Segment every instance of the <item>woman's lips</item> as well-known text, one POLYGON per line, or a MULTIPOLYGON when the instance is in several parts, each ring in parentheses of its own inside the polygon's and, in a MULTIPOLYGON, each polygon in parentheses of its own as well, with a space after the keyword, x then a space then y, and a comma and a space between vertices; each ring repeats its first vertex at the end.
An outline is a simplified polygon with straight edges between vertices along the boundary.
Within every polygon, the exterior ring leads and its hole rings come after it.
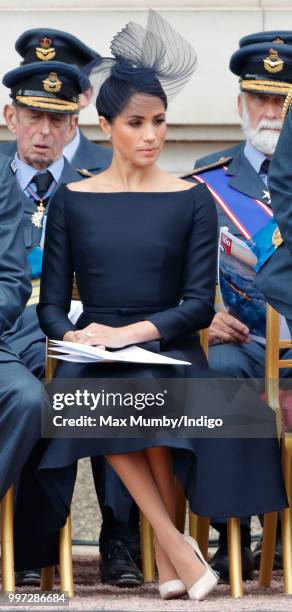
POLYGON ((157 152, 158 149, 157 148, 153 148, 149 149, 145 148, 146 149, 139 149, 139 152, 151 154, 152 152, 152 154, 156 152, 157 152))

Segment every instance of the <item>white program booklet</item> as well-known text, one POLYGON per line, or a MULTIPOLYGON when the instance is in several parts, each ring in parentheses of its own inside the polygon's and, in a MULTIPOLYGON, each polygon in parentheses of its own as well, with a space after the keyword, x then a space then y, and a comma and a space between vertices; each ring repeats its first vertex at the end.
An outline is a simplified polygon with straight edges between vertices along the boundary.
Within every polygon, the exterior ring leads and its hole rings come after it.
POLYGON ((111 351, 105 350, 100 348, 82 344, 65 341, 59 341, 51 340, 49 344, 49 356, 58 359, 66 361, 83 363, 102 362, 123 362, 161 365, 165 364, 174 365, 191 365, 190 362, 180 360, 161 355, 144 349, 135 345, 122 349, 111 351))

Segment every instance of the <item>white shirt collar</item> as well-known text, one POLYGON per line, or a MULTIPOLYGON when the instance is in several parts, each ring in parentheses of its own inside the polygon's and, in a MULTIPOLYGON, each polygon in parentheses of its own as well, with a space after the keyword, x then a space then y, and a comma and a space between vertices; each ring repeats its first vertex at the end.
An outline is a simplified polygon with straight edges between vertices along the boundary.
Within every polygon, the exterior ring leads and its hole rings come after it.
POLYGON ((261 167, 264 160, 268 157, 262 153, 255 148, 249 141, 246 141, 246 143, 244 149, 244 154, 254 169, 257 173, 258 174, 260 174, 261 167))
MULTIPOLYGON (((37 169, 31 166, 22 160, 19 159, 18 153, 16 153, 15 156, 16 169, 17 167, 16 175, 21 191, 25 191, 28 186, 32 180, 34 176, 38 171, 37 169)), ((42 172, 49 170, 50 171, 54 179, 57 183, 60 179, 64 166, 64 156, 55 161, 42 172)))

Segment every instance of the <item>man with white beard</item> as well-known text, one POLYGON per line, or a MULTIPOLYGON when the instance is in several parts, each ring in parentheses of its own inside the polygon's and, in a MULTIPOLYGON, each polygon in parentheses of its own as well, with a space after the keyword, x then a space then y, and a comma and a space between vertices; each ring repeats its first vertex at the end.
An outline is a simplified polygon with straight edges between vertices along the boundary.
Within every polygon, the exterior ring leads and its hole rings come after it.
MULTIPOLYGON (((284 101, 292 83, 292 32, 266 32, 252 35, 241 40, 239 49, 232 56, 230 62, 230 70, 240 77, 240 92, 238 98, 238 110, 245 139, 241 144, 212 154, 197 160, 194 172, 186 178, 207 184, 215 199, 218 213, 219 227, 227 226, 230 232, 242 240, 253 235, 270 220, 272 213, 267 181, 267 175, 271 158, 275 150, 282 126, 282 113, 284 101), (287 45, 283 35, 288 36, 287 45)), ((260 387, 265 375, 265 344, 250 337, 250 321, 238 318, 229 312, 222 310, 216 313, 209 329, 209 366, 224 377, 257 379, 260 387)), ((224 581, 228 581, 227 529, 225 520, 215 519, 211 522, 219 532, 219 547, 210 563, 224 581)), ((241 519, 243 579, 251 579, 254 567, 258 567, 260 554, 260 545, 255 556, 255 565, 250 546, 250 519, 246 517, 241 519)), ((278 537, 276 547, 274 568, 279 568, 282 564, 280 541, 278 537)), ((283 351, 285 359, 292 359, 292 350, 283 351)), ((281 370, 281 376, 291 376, 291 370, 281 370)))

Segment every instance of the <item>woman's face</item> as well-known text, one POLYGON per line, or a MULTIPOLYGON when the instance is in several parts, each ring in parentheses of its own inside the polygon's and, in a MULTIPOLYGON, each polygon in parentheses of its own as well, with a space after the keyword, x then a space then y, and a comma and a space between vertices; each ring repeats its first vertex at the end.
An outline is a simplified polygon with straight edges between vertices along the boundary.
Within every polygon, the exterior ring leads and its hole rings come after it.
POLYGON ((161 99, 155 96, 137 93, 133 95, 124 110, 113 120, 112 124, 107 124, 107 132, 110 134, 115 154, 133 164, 140 167, 148 167, 155 163, 163 146, 166 134, 166 129, 165 108, 161 99))

